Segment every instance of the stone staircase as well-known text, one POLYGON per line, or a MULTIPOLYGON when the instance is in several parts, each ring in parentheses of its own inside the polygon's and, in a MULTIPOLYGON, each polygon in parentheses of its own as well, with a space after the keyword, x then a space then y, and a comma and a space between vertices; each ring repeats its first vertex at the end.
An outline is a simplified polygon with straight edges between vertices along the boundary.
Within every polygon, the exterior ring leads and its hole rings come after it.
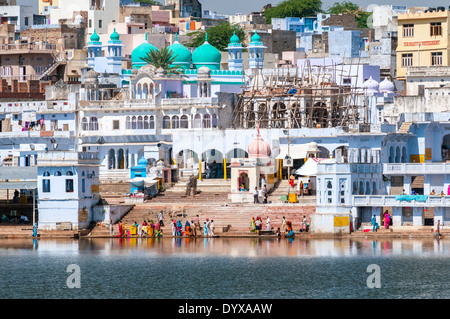
MULTIPOLYGON (((27 225, 6 225, 2 223, 0 226, 0 238, 22 238, 27 237, 32 238, 33 231, 33 227, 31 224, 27 225)), ((78 230, 54 230, 48 231, 38 230, 39 238, 75 238, 78 234, 78 230)))
POLYGON ((194 196, 185 196, 186 190, 186 181, 181 180, 170 188, 160 193, 155 197, 151 199, 151 203, 165 203, 172 204, 176 203, 180 204, 187 203, 230 203, 229 196, 231 187, 230 180, 218 179, 205 179, 197 181, 197 194, 194 196))
POLYGON ((399 127, 398 133, 400 133, 404 134, 408 133, 410 128, 412 124, 412 122, 403 122, 400 128, 399 127))
MULTIPOLYGON (((276 183, 275 188, 270 194, 269 192, 268 201, 270 203, 282 203, 281 196, 288 196, 289 188, 289 181, 287 180, 281 180, 276 183)), ((316 202, 316 196, 311 196, 311 195, 300 197, 299 194, 297 198, 299 203, 306 205, 310 205, 314 206, 316 202)), ((297 184, 295 183, 294 182, 294 187, 289 189, 291 193, 296 193, 298 194, 297 188, 297 184)))
MULTIPOLYGON (((209 203, 199 204, 195 203, 191 204, 173 204, 173 206, 167 205, 163 203, 155 203, 149 202, 142 204, 138 204, 127 214, 121 220, 123 224, 130 225, 136 222, 140 224, 145 220, 157 222, 159 212, 163 210, 165 226, 162 228, 164 234, 169 237, 172 236, 171 226, 170 222, 174 220, 180 220, 184 226, 187 219, 190 223, 196 215, 199 215, 201 226, 206 219, 214 220, 215 226, 215 235, 220 236, 247 236, 251 234, 249 230, 250 222, 252 217, 261 216, 263 223, 264 230, 267 216, 271 218, 271 227, 281 227, 281 222, 283 215, 288 220, 292 221, 293 225, 296 230, 300 229, 303 216, 306 216, 308 221, 310 221, 310 215, 315 212, 315 206, 303 206, 296 204, 282 204, 278 205, 264 204, 227 204, 209 203)), ((102 228, 97 226, 91 233, 90 237, 106 237, 110 236, 109 228, 102 228)), ((118 225, 114 224, 114 234, 118 235, 118 225)))

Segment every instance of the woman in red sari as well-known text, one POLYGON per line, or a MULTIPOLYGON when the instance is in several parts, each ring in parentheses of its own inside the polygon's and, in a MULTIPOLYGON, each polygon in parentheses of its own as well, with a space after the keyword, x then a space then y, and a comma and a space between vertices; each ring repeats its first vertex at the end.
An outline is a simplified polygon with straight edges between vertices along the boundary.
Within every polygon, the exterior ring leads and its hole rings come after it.
POLYGON ((118 224, 119 230, 119 235, 118 233, 117 237, 122 237, 123 235, 123 226, 121 221, 120 220, 118 224))

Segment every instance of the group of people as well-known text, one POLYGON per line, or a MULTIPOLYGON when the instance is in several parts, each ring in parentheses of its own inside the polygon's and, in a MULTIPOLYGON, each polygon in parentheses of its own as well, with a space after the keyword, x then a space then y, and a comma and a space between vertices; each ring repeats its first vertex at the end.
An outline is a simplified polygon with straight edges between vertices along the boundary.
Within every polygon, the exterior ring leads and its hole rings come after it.
POLYGON ((268 191, 266 186, 265 184, 263 188, 261 188, 255 187, 255 188, 253 192, 254 200, 254 204, 263 203, 267 203, 268 193, 268 191))
POLYGON ((181 236, 196 237, 203 233, 203 237, 214 237, 215 226, 214 221, 207 218, 202 227, 201 227, 198 214, 190 223, 187 219, 184 226, 184 232, 183 227, 181 220, 173 220, 172 225, 172 233, 173 237, 183 237, 181 236))
MULTIPOLYGON (((253 216, 251 220, 250 231, 253 232, 257 232, 261 230, 262 230, 263 224, 261 217, 257 216, 256 219, 253 216)), ((269 216, 267 216, 266 223, 266 230, 270 230, 270 220, 269 216)))
MULTIPOLYGON (((382 217, 382 221, 384 225, 385 229, 388 229, 390 224, 391 226, 392 224, 392 218, 387 210, 383 213, 382 217)), ((373 231, 374 232, 376 232, 379 227, 380 229, 379 225, 376 220, 376 215, 373 215, 372 221, 373 231)))
POLYGON ((163 237, 163 231, 159 222, 155 223, 151 220, 147 221, 144 220, 142 224, 137 223, 136 220, 132 225, 123 224, 120 220, 118 224, 119 234, 115 237, 134 237, 132 236, 141 237, 163 237))
MULTIPOLYGON (((286 236, 287 237, 291 237, 295 236, 294 230, 291 221, 287 221, 285 216, 282 216, 281 227, 282 228, 278 227, 275 233, 278 237, 286 236)), ((259 215, 256 219, 252 217, 250 225, 250 232, 259 232, 263 226, 263 222, 259 215)), ((306 216, 303 216, 302 225, 301 229, 299 229, 299 232, 309 232, 309 222, 308 224, 306 216)), ((271 221, 269 216, 267 216, 266 223, 266 230, 271 230, 271 221)))

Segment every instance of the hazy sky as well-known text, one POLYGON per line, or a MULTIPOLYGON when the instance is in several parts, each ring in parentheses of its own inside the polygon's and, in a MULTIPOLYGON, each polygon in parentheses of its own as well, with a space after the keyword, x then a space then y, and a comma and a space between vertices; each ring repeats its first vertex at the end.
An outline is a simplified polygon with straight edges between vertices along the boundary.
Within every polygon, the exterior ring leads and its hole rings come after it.
MULTIPOLYGON (((256 12, 260 11, 263 6, 269 4, 276 5, 284 0, 200 0, 201 3, 204 10, 216 11, 218 13, 228 14, 256 12)), ((437 0, 424 1, 422 0, 399 0, 395 1, 391 0, 378 0, 374 1, 368 0, 350 0, 350 1, 365 8, 372 4, 377 4, 381 5, 388 4, 404 5, 409 6, 430 6, 434 7, 439 6, 444 6, 447 10, 450 3, 449 1, 437 0)), ((341 2, 344 0, 322 0, 322 8, 326 10, 335 2, 341 2)))

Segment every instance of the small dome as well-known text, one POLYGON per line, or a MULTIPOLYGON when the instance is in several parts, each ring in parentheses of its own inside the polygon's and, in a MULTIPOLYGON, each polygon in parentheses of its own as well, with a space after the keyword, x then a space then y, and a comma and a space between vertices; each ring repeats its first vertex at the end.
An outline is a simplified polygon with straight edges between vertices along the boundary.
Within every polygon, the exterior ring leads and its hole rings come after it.
POLYGON ((192 58, 195 68, 199 69, 200 67, 205 66, 212 70, 220 70, 220 63, 222 58, 220 51, 208 43, 207 38, 207 32, 205 38, 205 42, 194 51, 192 55, 192 58))
POLYGON ((238 36, 237 37, 235 30, 234 33, 232 37, 230 39, 230 44, 233 45, 238 45, 240 44, 240 40, 238 36))
POLYGON ((262 139, 260 133, 258 132, 257 136, 254 140, 249 143, 248 149, 249 157, 252 158, 266 158, 270 156, 271 154, 271 149, 269 144, 262 139))
POLYGON ((145 41, 133 50, 131 55, 131 59, 133 66, 133 68, 139 68, 144 65, 148 63, 142 59, 147 58, 149 53, 153 50, 158 50, 157 48, 148 42, 147 33, 145 33, 145 41))
POLYGON ((175 42, 167 48, 172 52, 172 57, 175 57, 174 61, 172 65, 173 66, 179 66, 184 69, 190 69, 191 62, 192 58, 192 55, 189 49, 188 49, 180 43, 178 41, 178 35, 176 35, 175 38, 175 42))
POLYGON ((392 82, 386 77, 381 83, 380 81, 379 87, 379 91, 383 93, 393 93, 395 89, 394 83, 392 82))
POLYGON ((114 30, 110 37, 110 40, 113 41, 119 41, 120 36, 119 35, 116 31, 115 27, 114 30))
POLYGON ((251 43, 249 44, 261 44, 261 37, 258 35, 256 29, 255 32, 253 36, 251 38, 251 43))
POLYGON ((148 160, 143 157, 138 161, 138 165, 141 166, 147 166, 148 164, 148 160))
POLYGON ((374 93, 378 92, 379 87, 379 83, 370 76, 371 77, 362 84, 363 89, 367 90, 367 93, 374 93))
POLYGON ((92 42, 99 42, 100 38, 101 37, 97 34, 95 29, 94 28, 94 33, 91 35, 90 40, 92 42))

